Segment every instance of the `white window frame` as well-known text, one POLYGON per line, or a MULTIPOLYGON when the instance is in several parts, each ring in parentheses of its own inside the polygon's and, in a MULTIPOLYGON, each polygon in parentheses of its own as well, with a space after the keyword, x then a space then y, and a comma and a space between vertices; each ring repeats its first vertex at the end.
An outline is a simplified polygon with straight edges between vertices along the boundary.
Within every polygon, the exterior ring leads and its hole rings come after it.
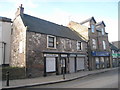
POLYGON ((77 49, 79 51, 83 50, 82 42, 81 41, 77 41, 77 49), (79 44, 78 43, 81 43, 81 46, 80 44, 81 47, 79 47, 79 44), (80 49, 78 48, 82 48, 80 49))
POLYGON ((96 46, 96 40, 94 39, 92 39, 92 43, 93 49, 94 49, 98 48, 96 46))
POLYGON ((103 49, 106 50, 106 43, 107 42, 103 41, 103 49))
POLYGON ((103 36, 105 33, 103 27, 101 30, 103 36))
POLYGON ((47 35, 47 48, 51 48, 56 49, 56 37, 51 35, 47 35), (55 38, 54 39, 54 47, 49 47, 49 37, 55 38))
POLYGON ((95 25, 91 25, 91 30, 93 34, 95 31, 95 25))

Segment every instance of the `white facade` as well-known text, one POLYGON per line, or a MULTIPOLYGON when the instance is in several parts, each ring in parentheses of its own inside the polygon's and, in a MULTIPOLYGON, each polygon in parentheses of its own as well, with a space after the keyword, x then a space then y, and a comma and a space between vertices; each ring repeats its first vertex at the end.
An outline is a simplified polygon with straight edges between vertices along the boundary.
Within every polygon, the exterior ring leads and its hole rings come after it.
POLYGON ((5 64, 9 64, 10 54, 10 45, 11 31, 11 19, 6 18, 2 17, 0 17, 0 65, 5 64))

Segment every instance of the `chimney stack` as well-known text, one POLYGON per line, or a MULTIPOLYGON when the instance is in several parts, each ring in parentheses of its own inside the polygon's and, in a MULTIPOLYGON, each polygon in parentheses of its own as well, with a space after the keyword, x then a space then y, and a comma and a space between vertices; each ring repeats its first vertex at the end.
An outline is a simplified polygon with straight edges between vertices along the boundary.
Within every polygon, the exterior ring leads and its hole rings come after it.
POLYGON ((19 7, 18 9, 17 7, 17 10, 15 14, 15 18, 16 17, 20 15, 23 16, 24 10, 22 3, 19 7))

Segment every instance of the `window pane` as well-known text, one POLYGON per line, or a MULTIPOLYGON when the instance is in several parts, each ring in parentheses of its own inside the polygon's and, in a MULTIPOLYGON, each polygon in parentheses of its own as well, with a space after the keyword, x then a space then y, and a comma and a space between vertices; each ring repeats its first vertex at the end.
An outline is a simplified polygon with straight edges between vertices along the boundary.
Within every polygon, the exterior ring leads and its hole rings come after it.
POLYGON ((54 44, 53 43, 49 43, 48 47, 49 46, 50 47, 54 47, 54 44))
POLYGON ((49 42, 54 42, 54 37, 49 37, 49 42))
POLYGON ((81 51, 81 42, 78 42, 78 47, 77 45, 79 51, 80 49, 81 51))
POLYGON ((104 35, 104 29, 102 27, 102 35, 104 35))
POLYGON ((48 39, 48 47, 50 47, 54 48, 54 37, 49 36, 48 39))
POLYGON ((92 39, 93 48, 96 49, 96 40, 94 39, 92 39))
POLYGON ((94 31, 94 25, 91 25, 91 29, 93 33, 94 31))
POLYGON ((104 40, 103 43, 103 49, 106 49, 106 44, 104 40))

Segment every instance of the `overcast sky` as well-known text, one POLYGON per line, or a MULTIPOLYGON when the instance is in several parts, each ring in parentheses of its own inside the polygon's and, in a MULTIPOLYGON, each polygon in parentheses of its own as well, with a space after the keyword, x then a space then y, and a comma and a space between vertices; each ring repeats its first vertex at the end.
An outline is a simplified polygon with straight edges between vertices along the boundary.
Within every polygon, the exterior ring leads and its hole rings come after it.
POLYGON ((117 41, 118 39, 118 1, 120 0, 0 0, 0 16, 4 17, 8 17, 9 18, 14 19, 15 13, 17 9, 20 5, 21 4, 23 4, 24 9, 24 13, 44 19, 58 24, 66 26, 71 20, 77 22, 81 22, 84 20, 89 18, 93 16, 97 22, 104 21, 106 25, 106 32, 109 33, 109 41, 117 41))

